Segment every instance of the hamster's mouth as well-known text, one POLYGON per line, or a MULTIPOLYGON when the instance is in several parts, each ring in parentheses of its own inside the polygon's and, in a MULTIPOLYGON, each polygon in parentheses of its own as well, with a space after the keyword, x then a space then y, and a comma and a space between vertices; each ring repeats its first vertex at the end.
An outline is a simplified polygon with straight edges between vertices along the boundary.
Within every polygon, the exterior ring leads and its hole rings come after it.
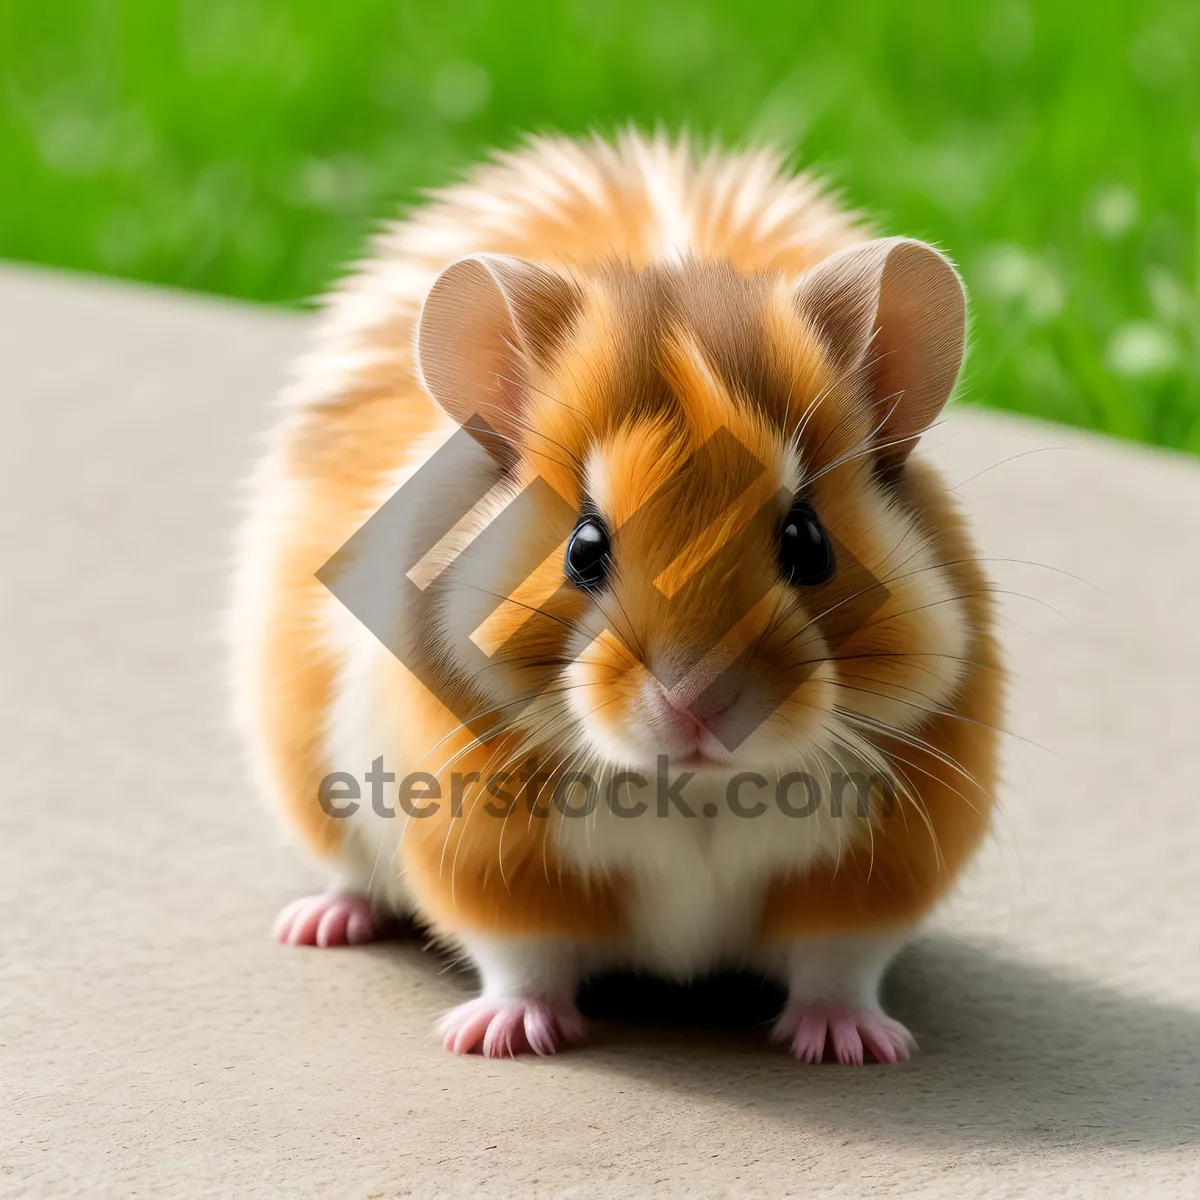
POLYGON ((723 769, 729 766, 728 761, 712 758, 700 753, 696 753, 688 757, 680 759, 673 759, 669 761, 669 767, 689 770, 714 769, 723 769))
POLYGON ((719 768, 731 766, 734 758, 722 741, 706 730, 700 730, 692 747, 683 751, 667 752, 668 761, 673 765, 688 769, 719 768))

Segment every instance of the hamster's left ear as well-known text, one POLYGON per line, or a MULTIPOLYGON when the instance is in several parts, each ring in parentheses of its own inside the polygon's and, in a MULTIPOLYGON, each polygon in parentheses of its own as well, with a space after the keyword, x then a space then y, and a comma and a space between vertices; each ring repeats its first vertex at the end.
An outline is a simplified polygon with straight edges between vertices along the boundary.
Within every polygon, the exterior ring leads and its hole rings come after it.
POLYGON ((798 311, 816 330, 838 373, 858 377, 876 413, 878 454, 884 462, 903 462, 921 433, 933 422, 949 397, 962 364, 965 338, 965 300, 962 282, 951 262, 933 247, 914 239, 886 238, 851 246, 820 262, 801 277, 794 296, 798 311))
POLYGON ((450 416, 475 436, 503 466, 510 466, 516 457, 515 443, 519 441, 522 411, 527 406, 533 375, 551 354, 582 305, 581 294, 573 282, 540 265, 509 256, 477 254, 449 264, 434 283, 424 303, 418 327, 417 350, 420 374, 427 391, 450 416))

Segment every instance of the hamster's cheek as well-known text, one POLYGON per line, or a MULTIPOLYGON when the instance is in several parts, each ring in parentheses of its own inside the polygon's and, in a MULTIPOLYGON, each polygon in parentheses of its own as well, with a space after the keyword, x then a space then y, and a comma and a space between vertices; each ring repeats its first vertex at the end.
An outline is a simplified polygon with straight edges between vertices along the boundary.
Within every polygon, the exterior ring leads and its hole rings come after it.
POLYGON ((874 575, 881 585, 869 617, 849 630, 835 657, 840 685, 838 704, 851 712, 903 729, 915 727, 932 711, 948 703, 964 675, 971 633, 967 602, 930 542, 912 519, 891 509, 881 508, 876 518, 879 536, 890 549, 884 554, 872 555, 874 575))
POLYGON ((736 752, 737 764, 747 769, 788 771, 809 760, 816 752, 830 752, 836 744, 838 725, 834 709, 838 693, 835 667, 827 660, 815 661, 806 671, 803 679, 794 683, 790 692, 783 695, 774 690, 769 701, 760 707, 758 720, 736 752))
POLYGON ((574 653, 573 659, 564 672, 566 707, 586 741, 610 763, 620 764, 642 759, 645 753, 633 734, 644 717, 641 701, 641 676, 645 674, 632 651, 612 632, 605 629, 586 646, 574 653))
POLYGON ((733 719, 732 737, 726 740, 737 763, 749 769, 791 769, 810 749, 829 747, 836 697, 836 670, 829 660, 831 652, 815 618, 816 612, 796 602, 796 597, 786 592, 772 599, 767 622, 755 631, 748 648, 755 650, 739 705, 730 714, 733 719))

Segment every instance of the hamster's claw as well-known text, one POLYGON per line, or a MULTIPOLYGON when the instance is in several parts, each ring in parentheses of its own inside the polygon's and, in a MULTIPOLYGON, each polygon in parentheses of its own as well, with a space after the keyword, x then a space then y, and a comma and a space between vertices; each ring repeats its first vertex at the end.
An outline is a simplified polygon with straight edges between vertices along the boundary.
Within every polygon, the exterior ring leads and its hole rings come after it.
POLYGON ((878 1063, 893 1064, 908 1059, 916 1044, 914 1037, 904 1025, 878 1010, 857 1010, 829 1004, 814 1003, 803 1005, 789 1005, 777 1022, 772 1032, 772 1040, 788 1043, 794 1056, 801 1062, 818 1063, 829 1057, 842 1065, 862 1065, 867 1057, 878 1063))
POLYGON ((273 931, 275 937, 284 944, 326 947, 361 944, 375 939, 381 935, 382 923, 367 897, 360 894, 333 891, 300 898, 286 905, 275 920, 273 931))
POLYGON ((569 1002, 530 998, 501 999, 481 997, 458 1006, 443 1017, 437 1027, 445 1049, 456 1054, 478 1053, 490 1058, 512 1058, 531 1052, 542 1057, 555 1053, 561 1044, 580 1042, 586 1038, 586 1022, 576 1006, 569 1002))

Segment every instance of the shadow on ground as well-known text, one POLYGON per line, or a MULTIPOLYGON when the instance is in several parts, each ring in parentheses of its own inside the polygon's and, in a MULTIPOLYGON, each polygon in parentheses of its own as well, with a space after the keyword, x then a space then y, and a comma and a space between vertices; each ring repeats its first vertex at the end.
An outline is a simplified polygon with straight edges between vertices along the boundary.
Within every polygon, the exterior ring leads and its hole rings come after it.
POLYGON ((1200 1015, 1114 991, 951 938, 929 937, 906 951, 890 975, 887 1005, 918 1034, 920 1054, 901 1067, 805 1067, 766 1042, 766 1031, 783 1003, 779 989, 745 975, 723 975, 686 987, 628 974, 597 979, 584 988, 580 1004, 597 1025, 591 1048, 571 1053, 576 1069, 638 1078, 670 1091, 752 1109, 762 1118, 947 1147, 1027 1144, 1032 1149, 1082 1145, 1162 1148, 1200 1142, 1200 1015))

